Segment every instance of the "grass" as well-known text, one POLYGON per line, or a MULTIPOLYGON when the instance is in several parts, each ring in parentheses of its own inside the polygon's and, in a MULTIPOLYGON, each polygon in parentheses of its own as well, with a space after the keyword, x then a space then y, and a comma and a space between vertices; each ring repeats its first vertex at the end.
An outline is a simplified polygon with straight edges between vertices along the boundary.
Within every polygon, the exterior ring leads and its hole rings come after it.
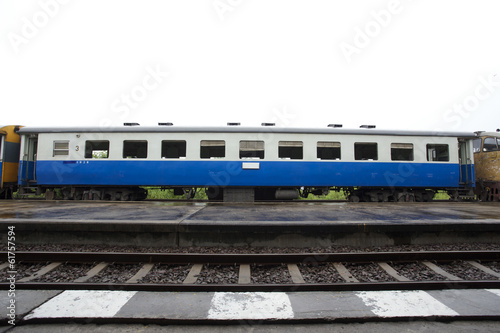
POLYGON ((324 195, 314 195, 310 194, 307 198, 301 198, 301 200, 346 200, 346 196, 345 196, 344 192, 338 191, 330 191, 326 196, 324 195))
MULTIPOLYGON (((187 199, 185 195, 174 195, 174 190, 172 189, 164 189, 148 187, 144 188, 148 190, 148 194, 147 199, 158 199, 179 200, 183 200, 187 199)), ((205 193, 204 189, 198 189, 195 194, 193 200, 208 200, 208 199, 205 193)))
POLYGON ((16 191, 15 193, 14 191, 12 195, 13 199, 23 199, 27 198, 34 199, 40 199, 45 198, 45 194, 41 194, 37 195, 36 194, 28 195, 19 195, 19 191, 16 191))
POLYGON ((442 191, 437 191, 434 196, 433 199, 434 200, 449 200, 450 198, 450 196, 446 193, 448 192, 442 191))
MULTIPOLYGON (((148 191, 147 199, 155 199, 162 200, 160 199, 175 200, 184 200, 187 198, 183 195, 174 195, 173 189, 164 189, 149 187, 145 187, 148 191)), ((300 200, 346 200, 345 192, 339 191, 331 191, 326 195, 314 195, 310 194, 307 198, 300 198, 300 200)), ((449 200, 450 198, 448 194, 444 191, 439 191, 435 193, 433 200, 449 200)), ((208 200, 208 199, 203 188, 197 190, 195 195, 194 200, 208 200)))

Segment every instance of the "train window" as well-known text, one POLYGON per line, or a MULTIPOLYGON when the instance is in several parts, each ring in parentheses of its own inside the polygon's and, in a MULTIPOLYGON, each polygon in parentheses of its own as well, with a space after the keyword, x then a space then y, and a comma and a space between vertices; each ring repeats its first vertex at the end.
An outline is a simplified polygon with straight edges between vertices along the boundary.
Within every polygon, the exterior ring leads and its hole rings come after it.
POLYGON ((303 142, 301 141, 279 141, 279 146, 278 157, 282 159, 303 159, 303 142))
POLYGON ((56 156, 65 156, 69 155, 69 141, 65 141, 55 140, 57 141, 53 141, 53 157, 56 156))
POLYGON ((317 158, 321 160, 340 160, 341 158, 341 146, 340 142, 332 142, 320 141, 318 142, 317 143, 317 158))
POLYGON ((148 142, 144 140, 126 140, 124 141, 123 142, 123 158, 147 158, 147 152, 148 142))
POLYGON ((177 158, 177 159, 186 157, 186 141, 173 141, 164 140, 162 143, 161 157, 164 158, 177 158))
POLYGON ((427 144, 427 160, 430 161, 439 161, 444 162, 449 161, 449 148, 447 144, 427 144))
POLYGON ((488 151, 497 151, 498 149, 497 139, 492 137, 488 137, 484 139, 483 147, 483 151, 487 152, 488 151))
POLYGON ((239 152, 240 159, 264 159, 264 141, 249 141, 244 140, 240 141, 240 154, 239 152))
POLYGON ((85 158, 108 158, 109 150, 109 141, 86 141, 85 150, 85 158))
POLYGON ((355 160, 378 160, 378 150, 377 143, 355 143, 355 160))
POLYGON ((203 159, 209 159, 224 158, 225 156, 225 141, 223 140, 202 140, 200 146, 201 144, 200 151, 200 157, 203 159))
POLYGON ((403 143, 391 143, 391 160, 396 161, 413 161, 414 157, 413 144, 403 143))
POLYGON ((473 140, 473 152, 476 153, 481 151, 481 147, 482 139, 480 138, 478 138, 473 140))

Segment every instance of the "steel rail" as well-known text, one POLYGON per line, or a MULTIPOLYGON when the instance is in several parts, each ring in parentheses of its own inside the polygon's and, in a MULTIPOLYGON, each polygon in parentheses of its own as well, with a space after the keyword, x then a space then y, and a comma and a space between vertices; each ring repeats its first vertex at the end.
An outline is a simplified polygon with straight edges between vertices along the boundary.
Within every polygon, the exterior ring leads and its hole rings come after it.
MULTIPOLYGON (((151 291, 190 292, 279 292, 326 291, 371 291, 394 290, 433 290, 456 289, 496 289, 500 288, 500 280, 483 280, 481 281, 423 281, 401 282, 370 282, 348 283, 327 283, 285 284, 186 284, 179 283, 157 284, 108 283, 77 283, 29 282, 16 284, 16 289, 21 290, 109 290, 132 291, 151 291)), ((9 290, 9 283, 0 283, 0 290, 9 290)))
MULTIPOLYGON (((428 260, 433 261, 478 260, 486 260, 491 261, 500 260, 500 251, 492 250, 488 251, 433 251, 403 252, 369 252, 347 253, 309 253, 287 254, 207 254, 163 253, 119 253, 75 252, 38 252, 20 251, 15 253, 16 262, 43 262, 52 261, 74 263, 115 262, 127 264, 140 263, 192 264, 196 263, 203 264, 278 264, 301 263, 308 264, 332 262, 347 262, 360 263, 383 262, 407 262, 428 260)), ((7 261, 7 252, 1 252, 0 260, 7 261)))
MULTIPOLYGON (((330 262, 346 262, 359 263, 382 262, 401 262, 426 261, 447 262, 457 260, 477 260, 492 261, 500 259, 500 251, 420 251, 416 252, 329 253, 271 254, 179 254, 135 253, 51 252, 16 252, 16 262, 56 262, 79 263, 111 262, 127 264, 134 263, 195 264, 277 264, 292 263, 315 264, 330 262)), ((257 283, 243 284, 236 284, 168 283, 164 284, 140 283, 82 283, 68 282, 64 283, 42 282, 16 282, 16 290, 116 290, 139 291, 205 291, 209 292, 222 291, 232 292, 267 291, 359 291, 382 290, 423 290, 500 288, 500 280, 452 281, 440 281, 361 282, 272 284, 257 283)), ((0 290, 9 290, 10 283, 0 283, 0 290)), ((1 253, 2 259, 6 260, 8 253, 1 253)))

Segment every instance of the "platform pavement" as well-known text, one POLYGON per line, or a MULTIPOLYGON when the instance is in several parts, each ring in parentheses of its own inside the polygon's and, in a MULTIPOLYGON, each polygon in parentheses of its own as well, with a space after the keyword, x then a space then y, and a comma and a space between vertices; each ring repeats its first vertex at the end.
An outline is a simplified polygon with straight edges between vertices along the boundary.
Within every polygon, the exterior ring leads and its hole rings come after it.
MULTIPOLYGON (((399 291, 313 292, 205 292, 198 293, 178 292, 95 291, 78 290, 62 291, 31 291, 17 290, 16 295, 16 325, 56 322, 107 323, 105 322, 162 324, 197 323, 215 324, 226 323, 242 325, 249 325, 269 323, 306 322, 367 322, 430 319, 428 320, 451 321, 464 317, 468 320, 500 320, 500 289, 470 290, 399 291)), ((9 299, 6 291, 0 292, 1 319, 3 325, 8 325, 7 310, 9 299)))
MULTIPOLYGON (((459 203, 451 202, 413 203, 309 203, 305 202, 282 204, 259 203, 251 204, 135 202, 124 202, 24 201, 12 200, 0 206, 0 225, 15 227, 17 243, 26 245, 45 244, 101 244, 121 246, 180 247, 204 246, 321 247, 350 245, 359 247, 420 244, 495 243, 500 239, 500 205, 488 203, 459 203)), ((0 241, 6 243, 7 233, 0 234, 0 241)))

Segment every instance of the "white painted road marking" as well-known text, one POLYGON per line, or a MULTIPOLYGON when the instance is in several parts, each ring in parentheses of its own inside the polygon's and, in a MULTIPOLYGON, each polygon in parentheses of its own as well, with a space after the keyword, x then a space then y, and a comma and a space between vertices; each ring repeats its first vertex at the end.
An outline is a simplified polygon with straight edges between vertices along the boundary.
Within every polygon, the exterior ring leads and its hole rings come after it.
POLYGON ((134 291, 96 291, 73 290, 69 291, 65 291, 43 304, 23 319, 44 318, 79 318, 112 317, 138 292, 134 291))
POLYGON ((356 295, 361 298, 374 314, 383 317, 414 317, 437 316, 456 316, 459 314, 423 291, 368 291, 366 292, 357 292, 356 295))
POLYGON ((485 289, 488 291, 500 297, 500 289, 485 289))
MULTIPOLYGON (((356 318, 360 316, 364 317, 370 313, 383 317, 418 317, 441 316, 460 316, 456 311, 475 314, 480 313, 477 308, 471 312, 467 310, 468 303, 461 307, 458 300, 450 300, 450 297, 457 297, 457 292, 450 292, 432 293, 435 297, 423 291, 365 291, 367 292, 325 293, 320 293, 320 299, 329 299, 313 308, 320 312, 326 311, 331 316, 349 317, 356 318), (458 306, 459 310, 454 310, 437 300, 442 298, 448 304, 453 307, 458 306), (352 312, 346 316, 345 309, 352 312), (350 300, 343 305, 341 300, 350 300), (359 299, 366 307, 361 306, 359 299), (344 294, 345 298, 339 297, 344 294)), ((206 293, 204 302, 188 305, 196 317, 218 320, 244 320, 289 319, 309 317, 311 309, 305 304, 300 303, 295 314, 289 297, 286 293, 276 292, 263 292, 249 293, 206 293)), ((23 319, 46 318, 110 318, 116 316, 137 292, 131 291, 85 291, 66 291, 51 299, 35 309, 23 319)), ((167 301, 172 302, 171 293, 158 293, 153 296, 149 292, 147 297, 152 297, 152 304, 163 304, 167 301)), ((489 305, 488 311, 493 309, 493 313, 497 313, 497 307, 490 304, 497 304, 493 295, 489 305)), ((177 314, 159 312, 160 317, 169 318, 173 316, 178 319, 177 314)), ((493 294, 500 297, 500 289, 485 289, 493 294)), ((294 294, 292 301, 296 302, 300 297, 294 294)), ((318 300, 316 296, 311 298, 305 297, 310 301, 318 300)), ((126 306, 133 307, 135 303, 131 302, 126 306)))
POLYGON ((287 294, 278 292, 232 293, 219 292, 214 294, 208 314, 208 319, 286 319, 292 319, 294 316, 290 300, 287 294))

